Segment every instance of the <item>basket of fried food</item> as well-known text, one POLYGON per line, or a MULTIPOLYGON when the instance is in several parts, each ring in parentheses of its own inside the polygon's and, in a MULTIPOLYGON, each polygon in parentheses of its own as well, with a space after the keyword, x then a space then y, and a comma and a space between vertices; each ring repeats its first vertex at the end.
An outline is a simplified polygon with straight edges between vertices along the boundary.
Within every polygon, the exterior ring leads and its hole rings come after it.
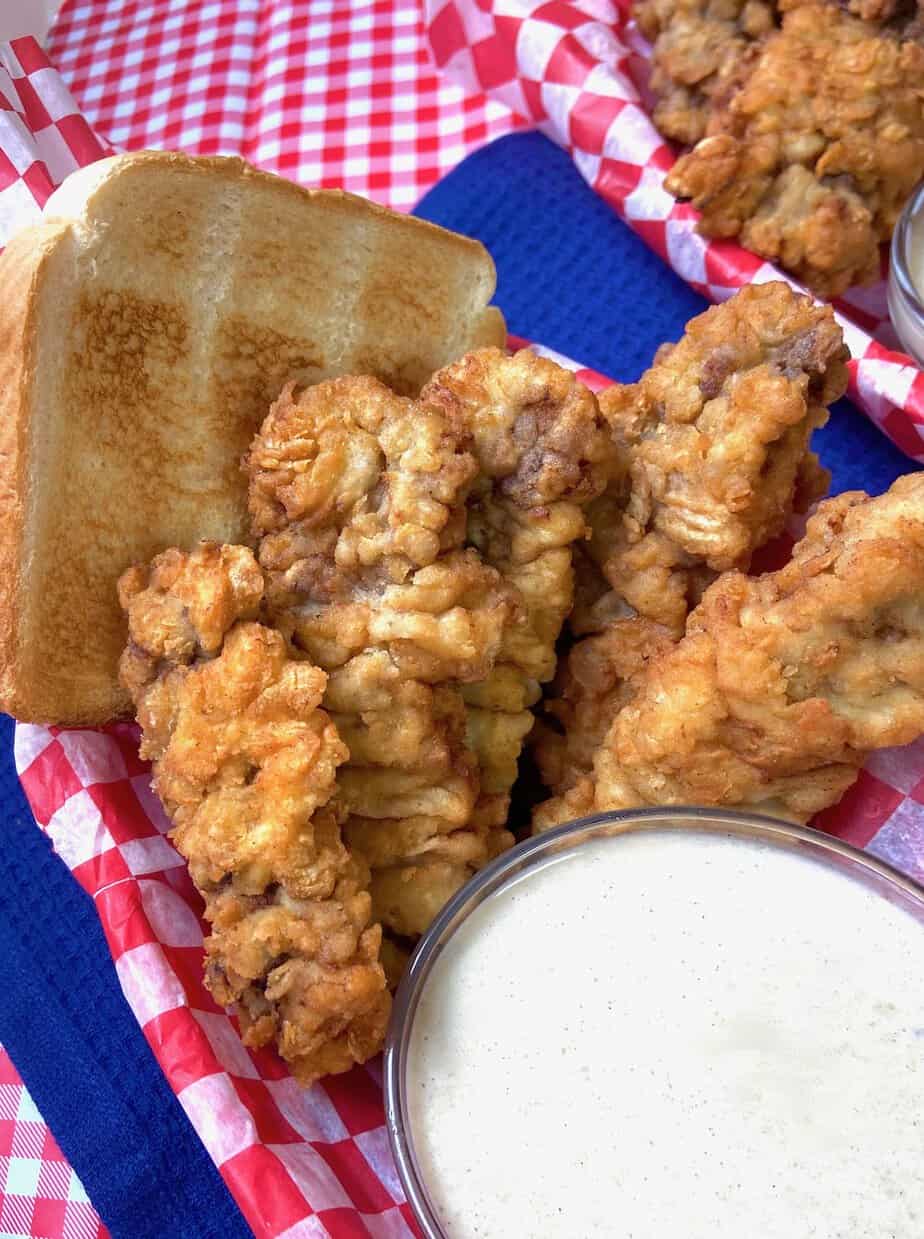
POLYGON ((913 741, 923 730, 924 475, 908 475, 876 499, 858 492, 820 501, 782 569, 749 576, 750 559, 825 493, 827 479, 808 442, 845 386, 845 348, 830 312, 779 284, 751 288, 695 320, 638 383, 593 394, 564 369, 529 351, 478 350, 438 371, 415 397, 400 396, 366 375, 283 389, 246 455, 251 523, 249 544, 171 548, 122 575, 119 594, 129 627, 120 673, 142 724, 142 747, 211 921, 205 981, 221 1003, 236 1004, 249 1043, 274 1041, 304 1083, 372 1056, 382 1045, 392 990, 416 941, 451 895, 521 834, 605 810, 677 804, 737 806, 802 823, 843 797, 871 750, 913 741))

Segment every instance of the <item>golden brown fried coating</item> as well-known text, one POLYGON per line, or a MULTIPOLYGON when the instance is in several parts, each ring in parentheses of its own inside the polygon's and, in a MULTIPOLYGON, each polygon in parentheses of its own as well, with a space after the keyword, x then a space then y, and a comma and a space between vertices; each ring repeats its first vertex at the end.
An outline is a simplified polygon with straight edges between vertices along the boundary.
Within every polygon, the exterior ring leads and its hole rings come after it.
POLYGON ((203 896, 212 932, 206 943, 206 983, 219 1002, 238 1005, 246 1044, 260 1046, 274 1039, 302 1084, 365 1060, 380 1049, 390 1006, 384 973, 378 960, 381 932, 371 921, 368 869, 344 848, 334 796, 337 770, 348 754, 328 716, 319 708, 327 676, 307 661, 292 661, 282 635, 250 620, 262 601, 263 577, 249 549, 204 543, 189 555, 174 549, 124 574, 118 587, 131 638, 122 660, 122 680, 131 693, 143 731, 141 753, 154 762, 154 786, 174 825, 171 834, 203 896))
POLYGON ((587 531, 581 510, 617 470, 617 452, 592 394, 563 369, 526 351, 512 357, 490 348, 472 354, 435 375, 416 402, 400 399, 372 379, 345 379, 279 398, 251 450, 252 510, 273 621, 331 675, 325 701, 351 753, 338 781, 348 815, 344 837, 371 864, 373 905, 388 930, 404 938, 421 933, 454 889, 513 840, 505 829, 510 791, 540 683, 555 672, 555 643, 573 598, 571 545, 587 531))
POLYGON ((338 779, 348 845, 371 864, 373 907, 387 929, 407 937, 424 931, 447 888, 460 886, 485 860, 512 841, 500 822, 482 822, 474 812, 479 790, 477 762, 469 747, 460 685, 486 678, 501 648, 504 627, 516 602, 496 571, 465 546, 466 500, 477 470, 467 431, 451 410, 400 398, 372 378, 346 378, 299 392, 287 388, 273 407, 250 451, 251 508, 272 621, 330 675, 324 700, 351 754, 338 779))
POLYGON ((599 401, 629 459, 628 476, 588 508, 592 537, 579 568, 579 603, 570 622, 575 636, 599 632, 601 639, 575 645, 559 675, 560 694, 545 704, 549 722, 535 733, 536 759, 548 787, 560 794, 575 782, 624 698, 621 678, 635 674, 653 649, 682 636, 687 615, 718 572, 734 567, 746 569, 754 551, 780 532, 797 503, 811 503, 828 483, 808 445, 812 430, 827 420, 827 405, 846 389, 846 350, 830 309, 775 283, 745 288, 729 301, 692 320, 679 344, 661 349, 654 365, 636 385, 607 389, 599 401))
POLYGON ((294 384, 284 389, 261 428, 248 456, 249 502, 254 528, 261 538, 260 559, 267 576, 268 598, 274 609, 298 620, 294 608, 310 611, 322 602, 353 601, 359 587, 375 593, 387 585, 404 583, 414 570, 434 563, 444 549, 461 545, 464 520, 461 504, 476 468, 461 429, 440 413, 398 396, 372 377, 349 377, 326 382, 295 395, 294 384))
POLYGON ((748 50, 731 85, 714 99, 704 137, 673 167, 664 184, 680 199, 692 201, 703 213, 698 229, 708 236, 733 237, 762 256, 778 262, 822 296, 833 296, 879 275, 879 244, 890 237, 899 212, 924 171, 924 46, 910 27, 871 25, 829 3, 799 4, 783 15, 782 28, 748 50))
POLYGON ((566 791, 592 770, 594 758, 614 718, 633 695, 635 680, 649 662, 675 644, 676 638, 669 629, 638 617, 614 620, 600 632, 577 642, 561 662, 551 695, 545 704, 545 719, 538 719, 531 743, 544 786, 557 793, 566 791))
POLYGON ((484 678, 462 689, 468 712, 468 742, 478 758, 481 786, 477 815, 498 824, 505 823, 523 741, 533 725, 532 706, 540 699, 541 685, 555 674, 555 646, 574 599, 573 547, 586 537, 585 508, 625 467, 592 393, 567 370, 525 349, 511 356, 495 348, 472 353, 439 371, 421 392, 421 403, 442 409, 452 421, 467 427, 478 471, 468 502, 467 539, 510 587, 518 604, 505 625, 501 649, 492 671, 484 678))
MULTIPOLYGON (((802 822, 839 799, 852 782, 869 750, 909 742, 924 731, 924 473, 900 478, 884 496, 872 499, 857 491, 822 503, 785 569, 753 579, 732 571, 716 581, 690 618, 684 639, 646 667, 631 701, 619 712, 594 762, 593 811, 650 805, 693 804, 742 807, 802 822)), ((561 801, 545 805, 536 824, 545 829, 571 808, 561 801)))
MULTIPOLYGON (((780 282, 745 287, 729 301, 692 319, 680 343, 660 351, 655 364, 635 386, 610 388, 601 395, 601 408, 616 432, 624 439, 630 456, 629 493, 621 521, 608 523, 591 541, 591 552, 608 581, 632 603, 640 564, 625 561, 651 532, 663 536, 681 553, 717 572, 745 564, 754 549, 782 530, 806 463, 810 432, 827 421, 827 405, 846 391, 848 353, 830 307, 817 305, 780 282)), ((671 622, 670 615, 654 615, 649 603, 637 608, 650 618, 671 622)), ((665 556, 652 557, 659 568, 665 556)), ((818 468, 812 456, 807 467, 818 468)))
POLYGON ((478 472, 467 502, 467 539, 515 590, 522 604, 505 629, 501 663, 520 669, 523 675, 541 681, 554 672, 554 643, 573 601, 571 547, 587 533, 583 510, 625 468, 592 393, 567 370, 525 349, 510 357, 495 348, 472 353, 437 373, 421 393, 421 402, 443 409, 468 430, 478 472))
POLYGON ((704 136, 713 101, 727 91, 749 49, 776 26, 775 4, 760 0, 640 0, 633 8, 641 32, 653 43, 651 86, 658 97, 654 112, 655 123, 663 135, 691 146, 704 136))
MULTIPOLYGON (((190 555, 175 548, 164 551, 148 565, 137 565, 125 571, 118 583, 120 603, 127 616, 129 642, 121 658, 120 677, 134 699, 151 684, 161 668, 186 664, 218 654, 227 632, 237 620, 256 619, 263 596, 263 576, 251 552, 245 548, 204 543, 190 555)), ((145 740, 149 747, 161 747, 152 735, 145 740)), ((163 748, 170 736, 163 734, 163 748)))

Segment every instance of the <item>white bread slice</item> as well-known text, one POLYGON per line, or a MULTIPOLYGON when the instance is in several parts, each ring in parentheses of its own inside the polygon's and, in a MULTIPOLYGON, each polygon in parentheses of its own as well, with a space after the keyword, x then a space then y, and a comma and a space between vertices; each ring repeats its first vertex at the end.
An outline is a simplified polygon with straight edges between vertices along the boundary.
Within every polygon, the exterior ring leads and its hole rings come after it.
POLYGON ((434 370, 475 346, 504 343, 503 317, 487 304, 496 286, 493 263, 481 244, 339 192, 307 191, 232 159, 194 159, 174 154, 146 152, 108 159, 74 174, 48 201, 45 222, 16 236, 0 259, 0 707, 24 721, 95 724, 125 712, 128 704, 115 675, 126 632, 115 593, 122 569, 172 544, 189 546, 201 538, 233 542, 247 539, 245 485, 239 461, 281 386, 291 378, 308 383, 342 373, 372 373, 403 392, 414 392, 434 370))

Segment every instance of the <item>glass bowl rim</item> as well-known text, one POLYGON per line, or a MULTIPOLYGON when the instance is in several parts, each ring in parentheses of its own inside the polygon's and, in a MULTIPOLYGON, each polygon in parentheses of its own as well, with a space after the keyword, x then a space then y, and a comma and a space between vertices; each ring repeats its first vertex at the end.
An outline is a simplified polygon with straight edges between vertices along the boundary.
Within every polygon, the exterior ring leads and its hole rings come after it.
POLYGON ((423 988, 443 946, 472 913, 501 887, 510 873, 530 871, 546 854, 580 846, 585 840, 657 829, 738 834, 782 846, 804 846, 848 862, 870 876, 898 888, 900 895, 924 912, 924 886, 885 861, 825 832, 761 814, 695 806, 671 806, 604 812, 576 819, 520 842, 476 873, 445 905, 417 944, 397 990, 385 1043, 383 1079, 387 1137, 404 1193, 425 1239, 447 1239, 418 1168, 406 1115, 405 1088, 407 1052, 414 1016, 423 988))
POLYGON ((924 299, 912 280, 907 259, 907 244, 912 221, 919 213, 924 215, 924 181, 922 181, 912 193, 902 209, 895 226, 890 247, 890 279, 894 278, 894 283, 899 294, 903 297, 919 320, 924 322, 924 299))

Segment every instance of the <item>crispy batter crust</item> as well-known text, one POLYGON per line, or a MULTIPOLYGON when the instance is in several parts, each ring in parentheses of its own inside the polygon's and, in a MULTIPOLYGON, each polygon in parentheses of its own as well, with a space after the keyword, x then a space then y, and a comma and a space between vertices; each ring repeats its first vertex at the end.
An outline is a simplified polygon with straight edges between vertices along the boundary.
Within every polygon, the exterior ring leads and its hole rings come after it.
MULTIPOLYGON (((869 750, 908 742, 924 731, 924 474, 900 478, 885 495, 872 500, 858 491, 824 502, 808 523, 807 532, 785 569, 756 578, 728 572, 707 591, 679 644, 651 662, 637 683, 634 697, 617 715, 595 759, 592 807, 597 810, 684 803, 744 807, 802 822, 839 799, 852 782, 869 750)), ((570 806, 561 801, 545 805, 538 826, 549 826, 570 806)))
POLYGON ((372 865, 372 895, 376 914, 390 931, 407 937, 424 931, 443 892, 462 883, 510 837, 504 831, 499 845, 473 816, 479 788, 477 764, 468 746, 460 684, 485 678, 500 649, 504 625, 516 602, 497 573, 464 547, 466 498, 477 470, 463 426, 448 411, 398 397, 374 379, 352 377, 296 392, 289 387, 274 405, 250 452, 251 508, 272 621, 329 673, 325 702, 349 748, 350 758, 339 776, 347 842, 372 865))
POLYGON ((555 643, 573 598, 571 546, 587 532, 582 510, 618 469, 618 453, 592 394, 567 371, 524 350, 511 358, 496 348, 473 353, 435 375, 416 401, 402 400, 371 379, 339 380, 297 394, 289 388, 274 407, 250 453, 251 507, 272 620, 330 674, 325 701, 351 753, 339 778, 348 844, 370 862, 374 908, 388 930, 404 939, 422 932, 448 897, 479 867, 513 842, 506 826, 510 792, 541 682, 555 673, 555 643))
POLYGON ((742 564, 755 547, 780 531, 790 510, 811 432, 827 420, 827 405, 847 390, 847 351, 830 307, 819 306, 778 282, 746 287, 731 300, 690 321, 679 344, 660 350, 656 363, 635 386, 610 388, 601 395, 601 408, 616 432, 626 440, 631 459, 628 501, 619 532, 596 535, 590 546, 606 577, 620 573, 619 557, 652 532, 669 539, 680 551, 717 572, 742 564))
POLYGON ((263 597, 263 578, 251 552, 245 548, 204 544, 189 554, 173 549, 123 574, 119 588, 132 639, 122 658, 122 681, 132 696, 143 732, 141 753, 154 762, 154 786, 174 825, 171 834, 203 896, 212 932, 206 943, 206 983, 219 1002, 238 1005, 245 1042, 256 1047, 274 1039, 302 1084, 365 1060, 381 1048, 389 1007, 384 972, 378 960, 381 932, 371 921, 368 869, 344 847, 334 796, 337 770, 348 752, 320 704, 327 676, 308 662, 291 660, 282 635, 252 620, 263 597))
POLYGON ((537 721, 532 743, 542 782, 548 788, 559 793, 571 787, 592 769, 594 757, 605 737, 612 720, 633 695, 635 680, 650 660, 675 644, 675 637, 668 628, 637 617, 612 622, 600 632, 577 642, 561 663, 551 697, 545 702, 545 718, 537 721))
POLYGON ((478 683, 464 686, 469 744, 477 755, 481 785, 477 814, 498 824, 505 823, 523 741, 533 726, 532 708, 556 670, 556 642, 574 602, 573 548, 586 538, 585 506, 624 472, 624 462, 591 392, 565 369, 524 349, 511 357, 496 349, 470 354, 439 372, 421 392, 421 403, 437 405, 467 428, 479 470, 468 503, 467 539, 511 588, 519 604, 505 625, 501 649, 490 675, 478 683))
MULTIPOLYGON (((747 248, 780 263, 821 295, 834 296, 879 276, 879 243, 889 238, 901 208, 924 173, 924 49, 917 26, 895 22, 886 28, 863 21, 831 3, 789 4, 780 29, 742 49, 730 34, 709 57, 721 62, 721 88, 692 109, 696 120, 683 125, 670 110, 682 83, 672 76, 687 62, 697 63, 707 35, 688 31, 681 18, 671 18, 655 45, 656 85, 667 92, 655 116, 668 134, 698 144, 673 167, 665 182, 669 191, 701 209, 700 231, 709 236, 738 237, 747 248), (685 43, 683 56, 670 48, 677 39, 685 43)), ((889 5, 860 5, 863 15, 884 19, 895 17, 889 5)))
POLYGON ((827 487, 827 479, 809 448, 810 433, 827 419, 827 405, 846 389, 846 349, 830 308, 817 306, 780 283, 749 287, 690 322, 680 343, 660 349, 655 365, 633 386, 606 389, 599 404, 629 460, 628 474, 587 509, 593 535, 579 563, 578 601, 570 622, 574 635, 601 634, 575 646, 559 671, 557 694, 546 704, 547 724, 536 730, 536 759, 547 786, 561 794, 591 768, 588 760, 626 699, 626 683, 665 642, 681 637, 688 613, 719 571, 747 567, 754 551, 780 532, 795 506, 814 501, 827 487))
POLYGON ((713 101, 728 90, 749 48, 775 28, 776 20, 775 5, 761 0, 640 0, 633 8, 641 32, 653 43, 651 86, 657 96, 654 114, 655 123, 663 134, 686 145, 693 145, 705 135, 713 101))

